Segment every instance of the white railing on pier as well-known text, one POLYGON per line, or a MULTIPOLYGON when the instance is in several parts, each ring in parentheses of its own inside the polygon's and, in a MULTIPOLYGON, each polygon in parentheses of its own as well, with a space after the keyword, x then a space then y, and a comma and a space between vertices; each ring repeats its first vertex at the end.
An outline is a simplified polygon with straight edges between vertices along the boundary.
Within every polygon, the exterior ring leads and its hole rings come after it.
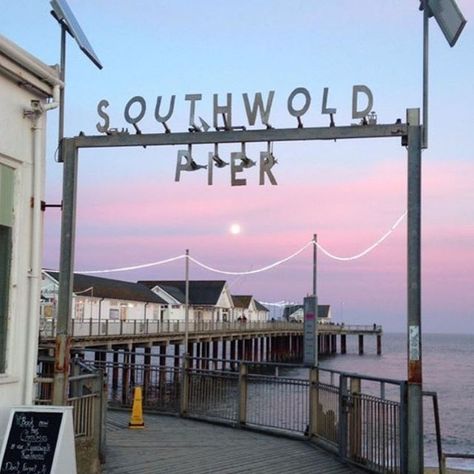
MULTIPOLYGON (((122 336, 139 336, 176 334, 183 335, 185 331, 185 322, 181 320, 168 320, 162 321, 145 319, 139 320, 102 320, 96 319, 82 320, 72 319, 71 324, 71 336, 75 337, 122 336)), ((272 320, 270 321, 234 321, 230 322, 220 321, 189 321, 188 326, 189 334, 194 334, 214 332, 219 333, 241 333, 262 331, 267 332, 284 330, 296 333, 303 331, 303 322, 272 320)), ((318 323, 318 330, 321 334, 382 333, 382 327, 377 325, 351 325, 327 323, 318 323)), ((42 338, 51 338, 56 336, 56 323, 55 319, 42 318, 40 322, 40 334, 42 338)))

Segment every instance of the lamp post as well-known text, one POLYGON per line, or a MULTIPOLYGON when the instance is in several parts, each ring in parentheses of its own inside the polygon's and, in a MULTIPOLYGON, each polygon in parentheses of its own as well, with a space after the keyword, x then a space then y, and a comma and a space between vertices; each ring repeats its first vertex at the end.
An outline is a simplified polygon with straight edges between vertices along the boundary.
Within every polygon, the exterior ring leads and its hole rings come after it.
POLYGON ((185 336, 184 341, 185 349, 184 351, 186 355, 188 353, 189 331, 189 249, 186 249, 185 254, 185 336))
POLYGON ((454 0, 420 0, 420 8, 423 12, 423 77, 422 124, 420 128, 420 117, 417 109, 409 109, 407 113, 408 135, 407 139, 408 157, 408 184, 407 245, 407 432, 407 473, 422 474, 424 468, 423 429, 422 361, 421 295, 421 154, 421 150, 428 148, 428 115, 429 19, 433 15, 451 47, 455 45, 466 23, 464 18, 454 0))

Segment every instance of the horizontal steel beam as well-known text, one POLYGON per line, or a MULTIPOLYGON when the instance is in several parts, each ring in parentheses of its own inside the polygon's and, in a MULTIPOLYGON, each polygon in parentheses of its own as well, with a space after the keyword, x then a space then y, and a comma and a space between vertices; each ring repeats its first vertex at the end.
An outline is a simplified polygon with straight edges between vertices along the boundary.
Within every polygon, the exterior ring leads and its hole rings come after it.
POLYGON ((150 146, 204 144, 263 142, 301 141, 310 140, 330 140, 368 138, 401 137, 407 135, 407 124, 382 124, 380 125, 354 126, 275 129, 231 131, 189 132, 142 134, 119 133, 108 135, 91 136, 81 135, 67 140, 73 141, 76 148, 92 148, 138 146, 150 146))

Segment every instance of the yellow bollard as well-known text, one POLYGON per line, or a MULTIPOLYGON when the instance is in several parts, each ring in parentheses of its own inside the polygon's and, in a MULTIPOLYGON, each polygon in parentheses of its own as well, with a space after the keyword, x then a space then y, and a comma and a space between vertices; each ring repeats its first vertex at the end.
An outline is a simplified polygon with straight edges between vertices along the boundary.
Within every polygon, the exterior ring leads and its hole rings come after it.
POLYGON ((142 391, 141 387, 135 387, 134 392, 134 397, 133 401, 132 412, 129 424, 129 429, 140 429, 144 428, 144 423, 142 405, 142 391))

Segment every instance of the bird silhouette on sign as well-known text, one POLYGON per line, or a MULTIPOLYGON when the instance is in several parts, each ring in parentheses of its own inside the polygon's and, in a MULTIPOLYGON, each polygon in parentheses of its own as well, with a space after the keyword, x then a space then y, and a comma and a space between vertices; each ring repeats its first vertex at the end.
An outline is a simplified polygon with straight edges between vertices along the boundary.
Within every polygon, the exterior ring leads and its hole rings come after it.
POLYGON ((228 163, 223 160, 216 154, 215 153, 212 157, 212 161, 213 160, 216 167, 218 168, 222 168, 228 165, 228 163))

